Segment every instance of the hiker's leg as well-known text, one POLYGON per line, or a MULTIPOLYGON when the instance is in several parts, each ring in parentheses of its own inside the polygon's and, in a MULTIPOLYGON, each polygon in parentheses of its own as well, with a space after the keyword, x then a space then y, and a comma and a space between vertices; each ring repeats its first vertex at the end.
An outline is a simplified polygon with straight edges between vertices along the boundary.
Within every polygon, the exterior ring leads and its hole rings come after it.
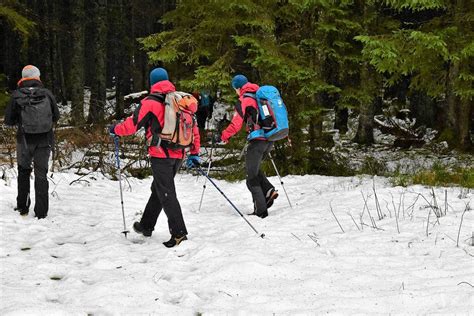
POLYGON ((248 188, 252 195, 257 214, 263 214, 267 212, 267 208, 265 196, 261 186, 261 176, 264 174, 260 172, 260 167, 263 156, 264 151, 266 147, 264 141, 255 140, 250 143, 247 149, 246 160, 246 171, 247 175, 246 182, 248 188))
POLYGON ((160 213, 162 209, 162 205, 160 201, 156 192, 155 183, 155 179, 154 179, 151 186, 151 194, 147 203, 143 214, 140 223, 144 229, 153 231, 160 213))
POLYGON ((18 177, 18 181, 17 186, 18 190, 17 201, 17 208, 20 210, 28 210, 30 203, 30 197, 29 199, 30 191, 30 177, 32 170, 31 165, 33 156, 29 153, 29 149, 24 147, 24 142, 17 142, 17 155, 18 177))
POLYGON ((169 231, 171 235, 186 235, 187 231, 179 202, 176 195, 174 177, 182 161, 181 159, 163 158, 152 158, 152 166, 154 177, 157 181, 154 181, 155 189, 159 199, 168 218, 169 231))
POLYGON ((34 174, 35 178, 34 182, 35 192, 35 206, 34 208, 36 218, 43 218, 47 216, 49 207, 49 192, 48 194, 49 185, 47 177, 48 165, 51 149, 48 145, 44 147, 36 147, 34 151, 34 156, 33 160, 34 166, 34 174))
MULTIPOLYGON (((262 188, 263 193, 266 195, 270 190, 274 190, 275 188, 269 181, 266 176, 260 168, 259 173, 260 185, 262 188)), ((263 156, 264 157, 268 155, 269 154, 273 147, 273 142, 266 142, 265 150, 263 156)))

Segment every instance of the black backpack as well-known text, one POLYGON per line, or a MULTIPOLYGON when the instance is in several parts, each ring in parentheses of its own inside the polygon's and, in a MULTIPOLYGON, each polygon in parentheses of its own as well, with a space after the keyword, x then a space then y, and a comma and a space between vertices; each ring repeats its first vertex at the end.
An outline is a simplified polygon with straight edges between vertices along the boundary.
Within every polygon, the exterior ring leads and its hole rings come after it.
POLYGON ((14 97, 17 104, 21 109, 20 127, 24 133, 31 134, 37 134, 49 132, 52 129, 53 125, 51 102, 46 89, 33 87, 27 87, 18 89, 16 94, 14 97))

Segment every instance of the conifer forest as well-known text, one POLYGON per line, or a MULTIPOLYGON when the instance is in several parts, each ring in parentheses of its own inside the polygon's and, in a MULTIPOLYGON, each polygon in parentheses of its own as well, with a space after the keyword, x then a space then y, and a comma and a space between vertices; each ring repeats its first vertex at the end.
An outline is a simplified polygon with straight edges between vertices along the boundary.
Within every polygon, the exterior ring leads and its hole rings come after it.
POLYGON ((0 0, 0 315, 474 315, 474 0, 0 0))
MULTIPOLYGON (((275 85, 280 91, 288 109, 290 125, 289 141, 276 144, 275 159, 281 163, 284 174, 321 174, 340 175, 353 174, 346 162, 351 156, 338 157, 338 149, 364 151, 380 142, 380 135, 391 135, 385 145, 399 152, 412 148, 424 148, 429 152, 440 152, 472 155, 474 126, 474 2, 467 0, 372 0, 368 1, 350 0, 333 1, 329 0, 198 0, 168 1, 136 0, 2 0, 0 6, 1 43, 0 58, 0 108, 2 112, 21 75, 21 68, 27 64, 36 65, 41 71, 41 78, 62 106, 70 109, 67 118, 63 117, 57 128, 68 126, 68 134, 63 133, 63 138, 86 138, 100 137, 109 123, 130 115, 135 100, 129 96, 149 89, 148 77, 150 70, 157 66, 167 68, 172 82, 181 90, 190 92, 205 89, 211 91, 217 104, 232 105, 238 100, 229 83, 235 73, 244 73, 252 83, 275 85)), ((366 157, 362 163, 368 173, 377 173, 377 156, 371 160, 366 157)), ((472 168, 467 168, 468 177, 472 177, 472 168)), ((243 147, 236 140, 235 149, 243 147)))

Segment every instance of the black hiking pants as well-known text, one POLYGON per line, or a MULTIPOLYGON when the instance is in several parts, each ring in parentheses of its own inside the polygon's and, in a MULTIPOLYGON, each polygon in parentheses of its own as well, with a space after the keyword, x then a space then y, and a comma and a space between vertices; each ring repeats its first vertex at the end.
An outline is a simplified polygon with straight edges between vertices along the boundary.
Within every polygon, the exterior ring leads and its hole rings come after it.
POLYGON ((151 188, 151 194, 141 219, 140 224, 146 229, 154 230, 158 217, 162 209, 163 209, 168 219, 169 231, 171 235, 186 235, 187 231, 179 202, 177 199, 174 181, 174 178, 182 163, 182 159, 164 158, 159 158, 151 157, 151 164, 153 175, 153 182, 151 188))
POLYGON ((197 112, 196 113, 196 117, 199 130, 203 130, 205 129, 206 121, 209 115, 209 106, 204 106, 200 108, 199 108, 197 112))
POLYGON ((269 153, 273 146, 273 142, 262 140, 252 140, 247 147, 246 160, 246 171, 247 175, 246 182, 248 188, 251 193, 255 211, 257 215, 261 215, 267 213, 266 195, 269 190, 275 188, 268 180, 264 174, 260 169, 261 163, 265 155, 269 153))
POLYGON ((47 179, 48 163, 51 151, 51 146, 49 145, 21 142, 17 143, 18 184, 17 208, 21 210, 28 210, 30 205, 30 177, 32 170, 31 165, 33 161, 34 177, 35 201, 34 211, 37 218, 42 218, 47 217, 49 205, 49 198, 48 194, 49 184, 47 179))

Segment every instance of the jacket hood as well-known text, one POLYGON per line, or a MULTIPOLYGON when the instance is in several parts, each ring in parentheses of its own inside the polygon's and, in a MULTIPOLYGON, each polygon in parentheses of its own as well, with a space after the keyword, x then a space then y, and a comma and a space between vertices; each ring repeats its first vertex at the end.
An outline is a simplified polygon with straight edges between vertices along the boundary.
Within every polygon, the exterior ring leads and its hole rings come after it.
POLYGON ((167 80, 163 80, 156 83, 152 86, 151 87, 151 93, 167 93, 176 91, 174 84, 167 80))
POLYGON ((19 88, 32 87, 43 87, 43 83, 41 82, 39 78, 24 78, 20 80, 19 80, 17 84, 19 88))
POLYGON ((241 96, 246 93, 255 93, 259 88, 260 87, 256 84, 248 82, 243 86, 242 87, 240 91, 240 96, 241 96))

